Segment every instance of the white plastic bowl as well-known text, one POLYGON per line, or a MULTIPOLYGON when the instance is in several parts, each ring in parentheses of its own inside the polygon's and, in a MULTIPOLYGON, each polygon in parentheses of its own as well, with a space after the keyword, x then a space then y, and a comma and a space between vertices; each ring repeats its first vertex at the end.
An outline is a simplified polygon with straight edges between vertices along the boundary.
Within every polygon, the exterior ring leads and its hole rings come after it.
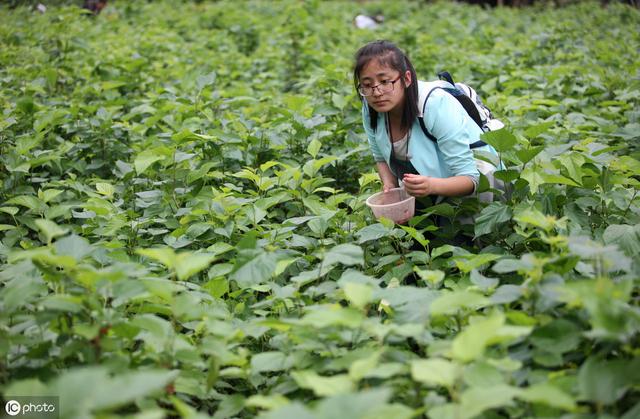
POLYGON ((408 194, 404 188, 394 188, 386 193, 379 192, 371 196, 366 200, 366 204, 370 207, 373 213, 376 218, 384 217, 393 221, 398 224, 406 223, 414 215, 415 209, 415 197, 408 194))

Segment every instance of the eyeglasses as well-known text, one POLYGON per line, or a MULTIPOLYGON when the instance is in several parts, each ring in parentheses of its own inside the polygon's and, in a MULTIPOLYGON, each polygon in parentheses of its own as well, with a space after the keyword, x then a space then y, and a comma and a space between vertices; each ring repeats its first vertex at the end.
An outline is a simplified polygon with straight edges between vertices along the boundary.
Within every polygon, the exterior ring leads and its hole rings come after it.
POLYGON ((377 88, 380 93, 388 93, 393 91, 395 82, 399 81, 402 76, 398 76, 395 80, 383 80, 378 84, 374 86, 364 86, 358 85, 358 91, 360 95, 365 97, 373 95, 375 89, 377 88))

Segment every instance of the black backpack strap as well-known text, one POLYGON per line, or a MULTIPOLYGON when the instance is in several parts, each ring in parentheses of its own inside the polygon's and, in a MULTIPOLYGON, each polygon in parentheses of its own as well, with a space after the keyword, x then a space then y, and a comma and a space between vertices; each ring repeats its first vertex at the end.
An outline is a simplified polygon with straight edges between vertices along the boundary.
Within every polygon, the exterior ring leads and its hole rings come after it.
POLYGON ((437 144, 437 138, 429 132, 424 122, 424 118, 426 107, 427 102, 432 92, 441 87, 436 87, 429 92, 423 104, 422 111, 422 116, 418 118, 419 123, 424 134, 431 140, 435 143, 437 144))
POLYGON ((437 74, 440 80, 444 80, 448 82, 452 85, 455 86, 455 84, 450 73, 447 71, 441 71, 437 73, 437 74))
POLYGON ((469 148, 472 149, 478 148, 484 146, 488 144, 481 140, 479 140, 469 145, 469 148))
POLYGON ((476 124, 482 129, 483 125, 482 119, 477 108, 473 102, 470 97, 465 94, 458 89, 445 89, 444 90, 454 96, 463 107, 467 113, 476 124))
POLYGON ((483 128, 483 121, 481 116, 477 108, 470 97, 460 90, 455 84, 453 79, 451 75, 448 71, 441 71, 437 73, 440 80, 444 80, 451 84, 454 88, 442 88, 454 96, 460 103, 468 114, 481 129, 483 128))
MULTIPOLYGON (((469 97, 459 90, 455 89, 439 87, 434 87, 429 93, 425 99, 422 111, 422 117, 417 118, 424 134, 431 140, 437 144, 437 138, 429 132, 424 122, 424 118, 427 102, 432 92, 438 89, 444 90, 456 98, 468 114, 481 129, 482 127, 481 119, 477 109, 469 97)), ((469 145, 472 150, 486 145, 485 141, 479 140, 469 145)), ((444 74, 448 76, 451 81, 447 80, 449 83, 453 84, 450 74, 447 72, 440 72, 438 75, 444 74)))

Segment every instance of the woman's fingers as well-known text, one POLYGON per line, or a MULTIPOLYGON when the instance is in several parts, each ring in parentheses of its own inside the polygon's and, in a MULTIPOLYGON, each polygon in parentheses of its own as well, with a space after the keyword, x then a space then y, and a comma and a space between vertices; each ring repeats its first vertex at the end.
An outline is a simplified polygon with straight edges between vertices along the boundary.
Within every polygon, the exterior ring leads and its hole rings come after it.
POLYGON ((426 178, 425 176, 407 174, 403 177, 403 181, 404 183, 408 183, 417 184, 423 182, 426 178))
POLYGON ((428 177, 424 176, 411 175, 407 175, 403 178, 403 182, 407 191, 410 195, 417 196, 424 196, 430 194, 430 182, 428 177))

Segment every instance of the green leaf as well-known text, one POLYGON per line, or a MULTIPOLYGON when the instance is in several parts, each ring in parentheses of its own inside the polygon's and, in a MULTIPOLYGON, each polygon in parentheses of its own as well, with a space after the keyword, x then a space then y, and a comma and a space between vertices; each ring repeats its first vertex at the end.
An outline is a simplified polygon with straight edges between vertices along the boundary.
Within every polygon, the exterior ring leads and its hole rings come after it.
POLYGON ((101 182, 97 183, 96 184, 96 189, 100 194, 104 195, 109 198, 113 197, 115 190, 114 186, 109 183, 101 182))
POLYGON ((530 161, 534 158, 546 148, 543 146, 535 146, 537 147, 524 148, 517 150, 515 153, 519 160, 524 164, 528 163, 530 161))
POLYGON ((543 326, 536 329, 529 338, 533 345, 545 351, 562 354, 571 351, 577 347, 581 339, 581 331, 579 327, 570 321, 563 319, 556 319, 551 322, 543 326))
POLYGON ((14 380, 7 386, 3 392, 5 398, 9 397, 24 396, 22 397, 31 396, 35 397, 40 396, 46 396, 50 395, 48 387, 39 380, 34 378, 22 379, 14 380))
POLYGON ((488 341, 488 335, 485 336, 485 333, 490 333, 493 327, 499 327, 500 325, 495 318, 491 318, 484 322, 470 326, 463 332, 457 335, 453 342, 453 357, 461 361, 466 362, 480 358, 483 354, 488 341))
POLYGON ((213 419, 224 419, 236 416, 244 407, 245 396, 239 394, 234 394, 230 395, 225 395, 222 400, 212 418, 213 419))
POLYGON ((620 417, 620 419, 634 419, 640 417, 640 402, 638 402, 631 408, 625 412, 623 416, 620 417))
POLYGON ((36 278, 29 274, 29 266, 33 266, 31 262, 24 262, 17 266, 15 272, 20 275, 6 284, 0 293, 1 298, 2 296, 3 310, 7 313, 13 313, 15 309, 24 305, 29 304, 38 299, 43 295, 47 295, 48 288, 42 279, 36 278))
POLYGON ((19 208, 15 207, 0 207, 0 211, 11 215, 15 215, 19 212, 19 208))
POLYGON ((455 337, 452 343, 452 354, 455 359, 466 362, 478 359, 484 354, 485 349, 504 324, 505 319, 503 314, 495 313, 488 317, 478 318, 465 329, 455 337))
POLYGON ((268 281, 274 273, 277 267, 277 261, 278 259, 275 254, 267 252, 260 252, 257 256, 247 261, 238 268, 230 277, 231 280, 235 280, 241 288, 248 288, 252 286, 262 284, 268 281))
POLYGON ((324 217, 317 217, 309 220, 307 224, 312 231, 319 236, 323 236, 329 227, 329 221, 324 217))
POLYGON ((44 263, 49 265, 67 268, 73 268, 76 266, 76 262, 73 257, 62 255, 54 255, 51 248, 45 247, 40 247, 22 251, 17 251, 9 253, 9 258, 8 256, 9 263, 13 264, 22 260, 28 259, 44 263))
POLYGON ((503 128, 498 130, 486 132, 482 134, 480 138, 486 143, 491 145, 499 152, 503 152, 511 150, 517 143, 517 138, 511 133, 507 130, 503 128))
POLYGON ((632 173, 640 173, 640 160, 633 158, 629 156, 620 156, 617 162, 621 170, 628 171, 632 173))
POLYGON ((41 300, 40 304, 47 310, 62 311, 60 312, 78 313, 83 310, 83 306, 79 297, 69 295, 59 294, 50 295, 41 300))
POLYGON ((43 202, 48 203, 50 202, 64 192, 62 190, 52 189, 48 189, 44 190, 38 191, 38 198, 40 198, 43 202))
POLYGON ((413 379, 429 386, 441 386, 449 388, 453 388, 456 381, 460 378, 462 371, 461 366, 454 362, 443 359, 433 358, 435 359, 417 360, 411 361, 411 374, 413 379))
POLYGON ((309 144, 307 148, 307 153, 308 153, 315 159, 322 145, 322 144, 319 140, 315 139, 313 139, 309 144))
POLYGON ((316 419, 333 419, 337 418, 370 419, 385 419, 376 415, 383 411, 387 401, 391 396, 391 390, 386 388, 376 388, 356 393, 352 393, 338 394, 319 401, 316 410, 316 419))
POLYGON ((506 183, 515 181, 516 180, 520 177, 520 171, 518 170, 512 169, 508 169, 506 170, 498 170, 494 172, 494 177, 506 183))
POLYGON ((46 205, 43 201, 33 196, 29 195, 22 195, 10 199, 3 204, 11 204, 23 206, 32 210, 43 211, 46 205))
POLYGON ((372 301, 373 295, 373 290, 371 285, 352 282, 348 282, 343 286, 343 290, 346 297, 355 307, 362 309, 369 303, 372 301))
POLYGON ((560 184, 572 186, 578 186, 580 185, 573 180, 568 178, 561 175, 550 173, 541 173, 541 176, 544 182, 544 183, 555 184, 560 184))
MULTIPOLYGON (((476 269, 473 269, 470 274, 470 281, 479 288, 483 291, 487 291, 487 290, 495 288, 499 283, 499 279, 486 277, 478 272, 476 269)), ((497 264, 501 262, 499 261, 497 264)))
MULTIPOLYGON (((279 394, 274 394, 267 396, 258 394, 250 397, 245 401, 245 406, 250 407, 272 410, 278 409, 290 405, 290 401, 284 396, 279 394)), ((287 417, 286 415, 282 417, 287 417)))
POLYGON ((521 394, 521 389, 502 384, 488 387, 472 387, 464 391, 460 397, 462 418, 472 418, 489 409, 509 406, 513 405, 513 399, 521 394))
POLYGON ((165 371, 153 370, 124 372, 111 377, 104 367, 85 367, 67 371, 57 379, 52 388, 60 398, 60 417, 89 417, 91 411, 119 407, 127 404, 162 389, 178 376, 178 371, 165 371))
POLYGON ((103 91, 116 89, 127 85, 127 83, 123 81, 113 80, 108 80, 110 81, 105 81, 100 84, 100 87, 103 91))
POLYGON ((497 367, 486 362, 480 362, 475 362, 467 366, 462 374, 462 376, 466 384, 470 387, 488 387, 505 384, 505 379, 502 372, 497 367))
POLYGON ((438 292, 422 288, 418 288, 407 286, 395 288, 388 287, 381 290, 379 294, 391 308, 393 311, 393 317, 396 323, 400 324, 407 323, 422 323, 428 321, 430 310, 430 304, 439 296, 438 292))
POLYGON ((60 239, 55 242, 54 246, 58 255, 66 255, 71 256, 77 260, 82 260, 87 255, 91 253, 93 249, 89 241, 82 237, 73 234, 60 239))
POLYGON ((374 240, 378 240, 384 237, 389 236, 391 230, 380 223, 376 223, 371 225, 366 226, 357 232, 356 235, 358 238, 358 244, 362 244, 374 240))
POLYGON ((544 133, 548 130, 555 125, 555 121, 547 121, 530 127, 525 130, 524 134, 528 139, 533 139, 544 133))
POLYGON ((535 268, 535 261, 534 257, 530 254, 524 254, 520 260, 516 259, 506 258, 500 260, 492 266, 492 270, 497 273, 503 273, 516 272, 523 273, 531 271, 535 268))
POLYGON ((400 228, 409 234, 409 236, 419 243, 421 245, 426 248, 426 247, 429 243, 429 240, 425 238, 421 231, 419 231, 415 228, 402 225, 400 225, 400 228))
POLYGON ((215 71, 205 75, 199 75, 196 80, 196 86, 198 91, 200 91, 205 88, 204 87, 212 85, 216 82, 217 75, 215 71))
POLYGON ((414 272, 418 273, 421 279, 425 281, 429 284, 436 285, 443 281, 445 277, 445 273, 440 270, 424 270, 414 267, 414 272))
POLYGON ((308 309, 308 311, 300 321, 300 324, 310 326, 317 328, 321 328, 333 326, 344 326, 348 328, 356 328, 360 326, 363 320, 363 316, 361 312, 350 308, 343 308, 338 305, 325 305, 321 306, 314 306, 308 309))
POLYGON ((172 325, 164 319, 152 314, 142 314, 144 315, 139 315, 132 319, 130 324, 141 329, 146 332, 155 339, 155 343, 159 343, 158 347, 162 347, 167 339, 172 335, 172 325))
POLYGON ((640 225, 613 224, 607 227, 603 234, 603 239, 606 244, 617 244, 627 255, 632 257, 636 255, 640 254, 640 225))
POLYGON ((370 373, 378 366, 379 360, 382 354, 382 350, 371 353, 370 355, 355 361, 349 366, 349 377, 354 381, 358 381, 365 377, 370 373))
POLYGON ((570 411, 574 411, 577 407, 574 399, 570 396, 560 389, 548 383, 539 383, 524 389, 517 397, 522 400, 532 403, 540 403, 552 407, 570 411))
POLYGON ((176 255, 173 249, 166 247, 162 248, 138 249, 137 248, 136 253, 138 254, 160 262, 168 268, 174 268, 176 264, 176 255))
POLYGON ((537 227, 541 228, 546 231, 550 231, 554 228, 555 224, 555 217, 551 216, 547 216, 538 210, 534 208, 527 208, 523 210, 518 212, 513 216, 514 220, 518 222, 528 224, 537 227))
POLYGON ((565 170, 572 180, 582 185, 582 179, 583 175, 582 166, 586 163, 586 158, 581 154, 573 152, 574 153, 568 153, 562 154, 556 157, 556 160, 560 162, 565 170))
POLYGON ((503 256, 494 254, 487 253, 477 254, 478 255, 472 254, 464 255, 460 256, 455 259, 455 264, 461 271, 466 273, 478 268, 493 261, 501 258, 503 256))
POLYGON ((531 194, 537 194, 539 186, 545 183, 545 179, 543 177, 544 169, 536 166, 528 166, 521 173, 520 177, 528 182, 531 194))
POLYGON ((582 400, 587 400, 606 405, 610 405, 614 403, 624 396, 632 383, 637 384, 640 367, 640 361, 636 359, 632 361, 622 360, 601 360, 590 357, 580 368, 578 375, 578 384, 582 400))
POLYGON ((445 254, 450 252, 456 255, 460 253, 460 251, 468 253, 464 250, 460 248, 450 245, 446 245, 440 246, 432 250, 431 255, 432 259, 435 259, 445 254))
POLYGON ((47 243, 50 243, 53 238, 61 236, 67 233, 68 229, 59 227, 55 222, 45 219, 36 219, 35 223, 41 233, 45 236, 47 243))
POLYGON ((328 265, 338 264, 339 263, 347 266, 358 265, 364 265, 364 253, 362 247, 351 244, 341 244, 330 249, 324 256, 324 263, 328 265))
POLYGON ((301 388, 312 390, 316 395, 321 397, 326 396, 337 395, 349 392, 354 389, 354 385, 348 375, 344 374, 327 377, 321 376, 312 370, 306 370, 302 371, 295 371, 291 372, 291 376, 301 388))
POLYGON ((302 404, 297 402, 292 403, 275 409, 269 412, 264 412, 259 415, 257 419, 317 419, 317 418, 310 409, 306 407, 302 404))
MULTIPOLYGON (((209 292, 213 297, 220 298, 229 292, 229 283, 227 279, 223 277, 216 277, 211 280, 204 285, 203 284, 203 288, 209 292)), ((228 263, 229 271, 232 269, 232 265, 228 263)))
POLYGON ((254 373, 281 371, 291 368, 292 364, 291 360, 288 359, 287 355, 281 352, 272 351, 274 352, 264 352, 253 355, 251 359, 251 371, 254 373))
POLYGON ((460 419, 464 417, 461 411, 460 405, 456 403, 447 403, 439 404, 443 402, 439 401, 431 405, 428 410, 428 418, 449 419, 460 419))
POLYGON ((377 407, 371 408, 363 417, 363 419, 386 419, 390 418, 397 419, 411 419, 415 417, 415 413, 414 410, 404 405, 400 404, 392 403, 394 404, 387 404, 377 407))
POLYGON ((489 300, 481 294, 464 290, 461 291, 445 292, 441 294, 441 296, 431 303, 430 312, 432 316, 445 315, 449 315, 457 313, 460 309, 467 308, 474 310, 482 307, 488 304, 489 300))
POLYGON ((200 253, 182 252, 184 253, 179 253, 175 259, 175 270, 179 280, 185 280, 199 272, 207 268, 216 257, 215 255, 204 253, 200 253))
POLYGON ((496 232, 499 225, 510 220, 512 216, 512 211, 510 207, 499 202, 493 202, 484 208, 476 219, 474 226, 474 233, 476 238, 494 232, 496 232))
POLYGON ((139 175, 145 172, 152 164, 165 158, 165 156, 156 150, 152 149, 150 150, 145 150, 137 155, 134 161, 134 166, 137 174, 139 175))
POLYGON ((505 284, 500 286, 499 286, 491 297, 490 300, 492 304, 508 304, 512 302, 516 301, 522 297, 524 293, 523 287, 515 285, 509 284, 505 284))

